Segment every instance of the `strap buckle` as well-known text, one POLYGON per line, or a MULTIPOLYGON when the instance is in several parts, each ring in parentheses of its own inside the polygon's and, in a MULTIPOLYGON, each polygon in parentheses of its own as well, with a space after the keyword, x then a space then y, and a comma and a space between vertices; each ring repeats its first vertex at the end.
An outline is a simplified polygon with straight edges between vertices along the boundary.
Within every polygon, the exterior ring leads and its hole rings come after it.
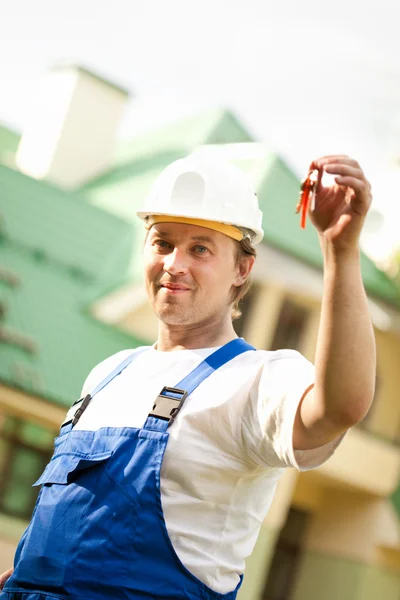
POLYGON ((62 427, 71 423, 74 425, 77 423, 81 415, 84 411, 89 403, 91 399, 91 395, 89 394, 82 398, 78 399, 73 403, 68 411, 64 420, 61 426, 62 427))
POLYGON ((152 411, 149 413, 149 417, 155 417, 169 422, 170 426, 175 419, 188 395, 187 391, 177 388, 172 388, 164 386, 154 403, 152 411))
POLYGON ((86 395, 81 404, 78 408, 74 414, 72 421, 72 426, 76 425, 84 411, 85 411, 91 399, 91 395, 89 394, 87 395, 86 395))

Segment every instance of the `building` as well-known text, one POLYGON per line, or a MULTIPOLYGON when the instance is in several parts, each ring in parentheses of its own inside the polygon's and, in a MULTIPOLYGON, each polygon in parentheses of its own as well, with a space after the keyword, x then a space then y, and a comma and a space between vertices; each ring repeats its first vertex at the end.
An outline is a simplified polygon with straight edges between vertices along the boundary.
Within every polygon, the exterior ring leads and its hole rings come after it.
MULTIPOLYGON (((264 213, 265 238, 259 250, 252 289, 244 301, 242 318, 237 323, 237 332, 260 349, 296 348, 312 361, 315 348, 322 288, 322 263, 317 237, 312 226, 301 232, 294 210, 300 183, 288 166, 262 144, 256 143, 232 114, 223 110, 211 110, 155 130, 113 148, 116 127, 127 96, 125 91, 83 68, 66 65, 53 70, 44 80, 31 121, 21 137, 6 127, 0 128, 0 239, 1 259, 0 282, 0 360, 0 571, 10 566, 15 545, 25 527, 37 493, 31 487, 51 455, 52 441, 69 405, 77 398, 86 375, 97 362, 119 350, 155 341, 156 323, 146 302, 140 269, 143 230, 134 213, 159 172, 169 163, 207 144, 209 152, 221 153, 247 172, 255 184, 264 213)), ((377 600, 398 600, 400 588, 400 495, 395 493, 400 481, 400 368, 400 296, 393 283, 364 255, 361 263, 378 345, 377 393, 373 408, 363 423, 350 431, 334 456, 321 468, 303 475, 289 469, 280 482, 276 498, 262 528, 255 550, 249 560, 240 600, 377 600)))

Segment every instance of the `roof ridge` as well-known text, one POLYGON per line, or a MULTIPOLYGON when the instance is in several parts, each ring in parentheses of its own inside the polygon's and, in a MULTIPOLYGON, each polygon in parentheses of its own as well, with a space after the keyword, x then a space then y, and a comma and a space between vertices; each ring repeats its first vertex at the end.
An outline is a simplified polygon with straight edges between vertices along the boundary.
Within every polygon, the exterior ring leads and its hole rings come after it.
POLYGON ((17 135, 22 135, 22 131, 21 131, 13 126, 14 125, 9 124, 5 121, 0 119, 0 128, 8 131, 17 135))
POLYGON ((137 139, 139 140, 155 133, 162 135, 163 131, 171 128, 186 122, 189 122, 195 119, 207 116, 208 115, 217 117, 229 111, 221 106, 219 107, 210 107, 194 111, 183 116, 179 117, 174 117, 158 126, 151 126, 148 130, 141 132, 137 139))
MULTIPOLYGON (((217 107, 210 107, 189 114, 179 118, 175 118, 168 121, 157 127, 152 127, 148 130, 140 133, 137 137, 132 137, 123 141, 120 145, 121 154, 124 147, 128 149, 133 146, 133 153, 122 154, 120 158, 116 160, 106 169, 83 185, 81 189, 84 190, 100 184, 102 180, 122 169, 131 167, 137 160, 142 161, 153 158, 165 152, 164 150, 158 150, 157 147, 150 146, 141 154, 135 155, 134 148, 156 136, 162 139, 167 132, 172 132, 176 129, 207 118, 209 121, 203 131, 201 137, 186 144, 184 143, 179 144, 179 150, 181 155, 185 155, 199 145, 208 144, 213 134, 223 122, 226 119, 238 126, 243 132, 249 135, 245 127, 241 126, 240 121, 231 109, 221 106, 217 107)), ((174 149, 170 147, 168 151, 170 152, 174 149)))

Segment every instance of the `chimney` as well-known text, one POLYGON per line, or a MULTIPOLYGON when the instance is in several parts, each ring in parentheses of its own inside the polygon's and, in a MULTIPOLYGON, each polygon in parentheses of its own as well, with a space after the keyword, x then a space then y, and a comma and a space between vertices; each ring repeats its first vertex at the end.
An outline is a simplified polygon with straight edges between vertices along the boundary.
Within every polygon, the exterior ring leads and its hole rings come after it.
POLYGON ((126 104, 128 92, 82 67, 74 65, 65 65, 53 68, 45 75, 40 83, 37 97, 32 104, 32 113, 21 138, 16 157, 17 167, 24 173, 38 179, 45 179, 63 188, 72 189, 80 186, 107 168, 113 151, 113 144, 119 122, 126 104))

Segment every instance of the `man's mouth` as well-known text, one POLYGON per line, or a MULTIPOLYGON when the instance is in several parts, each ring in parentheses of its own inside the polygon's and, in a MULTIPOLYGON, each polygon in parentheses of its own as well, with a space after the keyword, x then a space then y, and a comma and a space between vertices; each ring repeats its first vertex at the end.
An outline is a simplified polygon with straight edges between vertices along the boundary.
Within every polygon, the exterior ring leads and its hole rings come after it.
POLYGON ((179 293, 191 290, 188 287, 181 284, 178 284, 166 282, 167 283, 162 283, 161 282, 160 287, 171 293, 179 293))

